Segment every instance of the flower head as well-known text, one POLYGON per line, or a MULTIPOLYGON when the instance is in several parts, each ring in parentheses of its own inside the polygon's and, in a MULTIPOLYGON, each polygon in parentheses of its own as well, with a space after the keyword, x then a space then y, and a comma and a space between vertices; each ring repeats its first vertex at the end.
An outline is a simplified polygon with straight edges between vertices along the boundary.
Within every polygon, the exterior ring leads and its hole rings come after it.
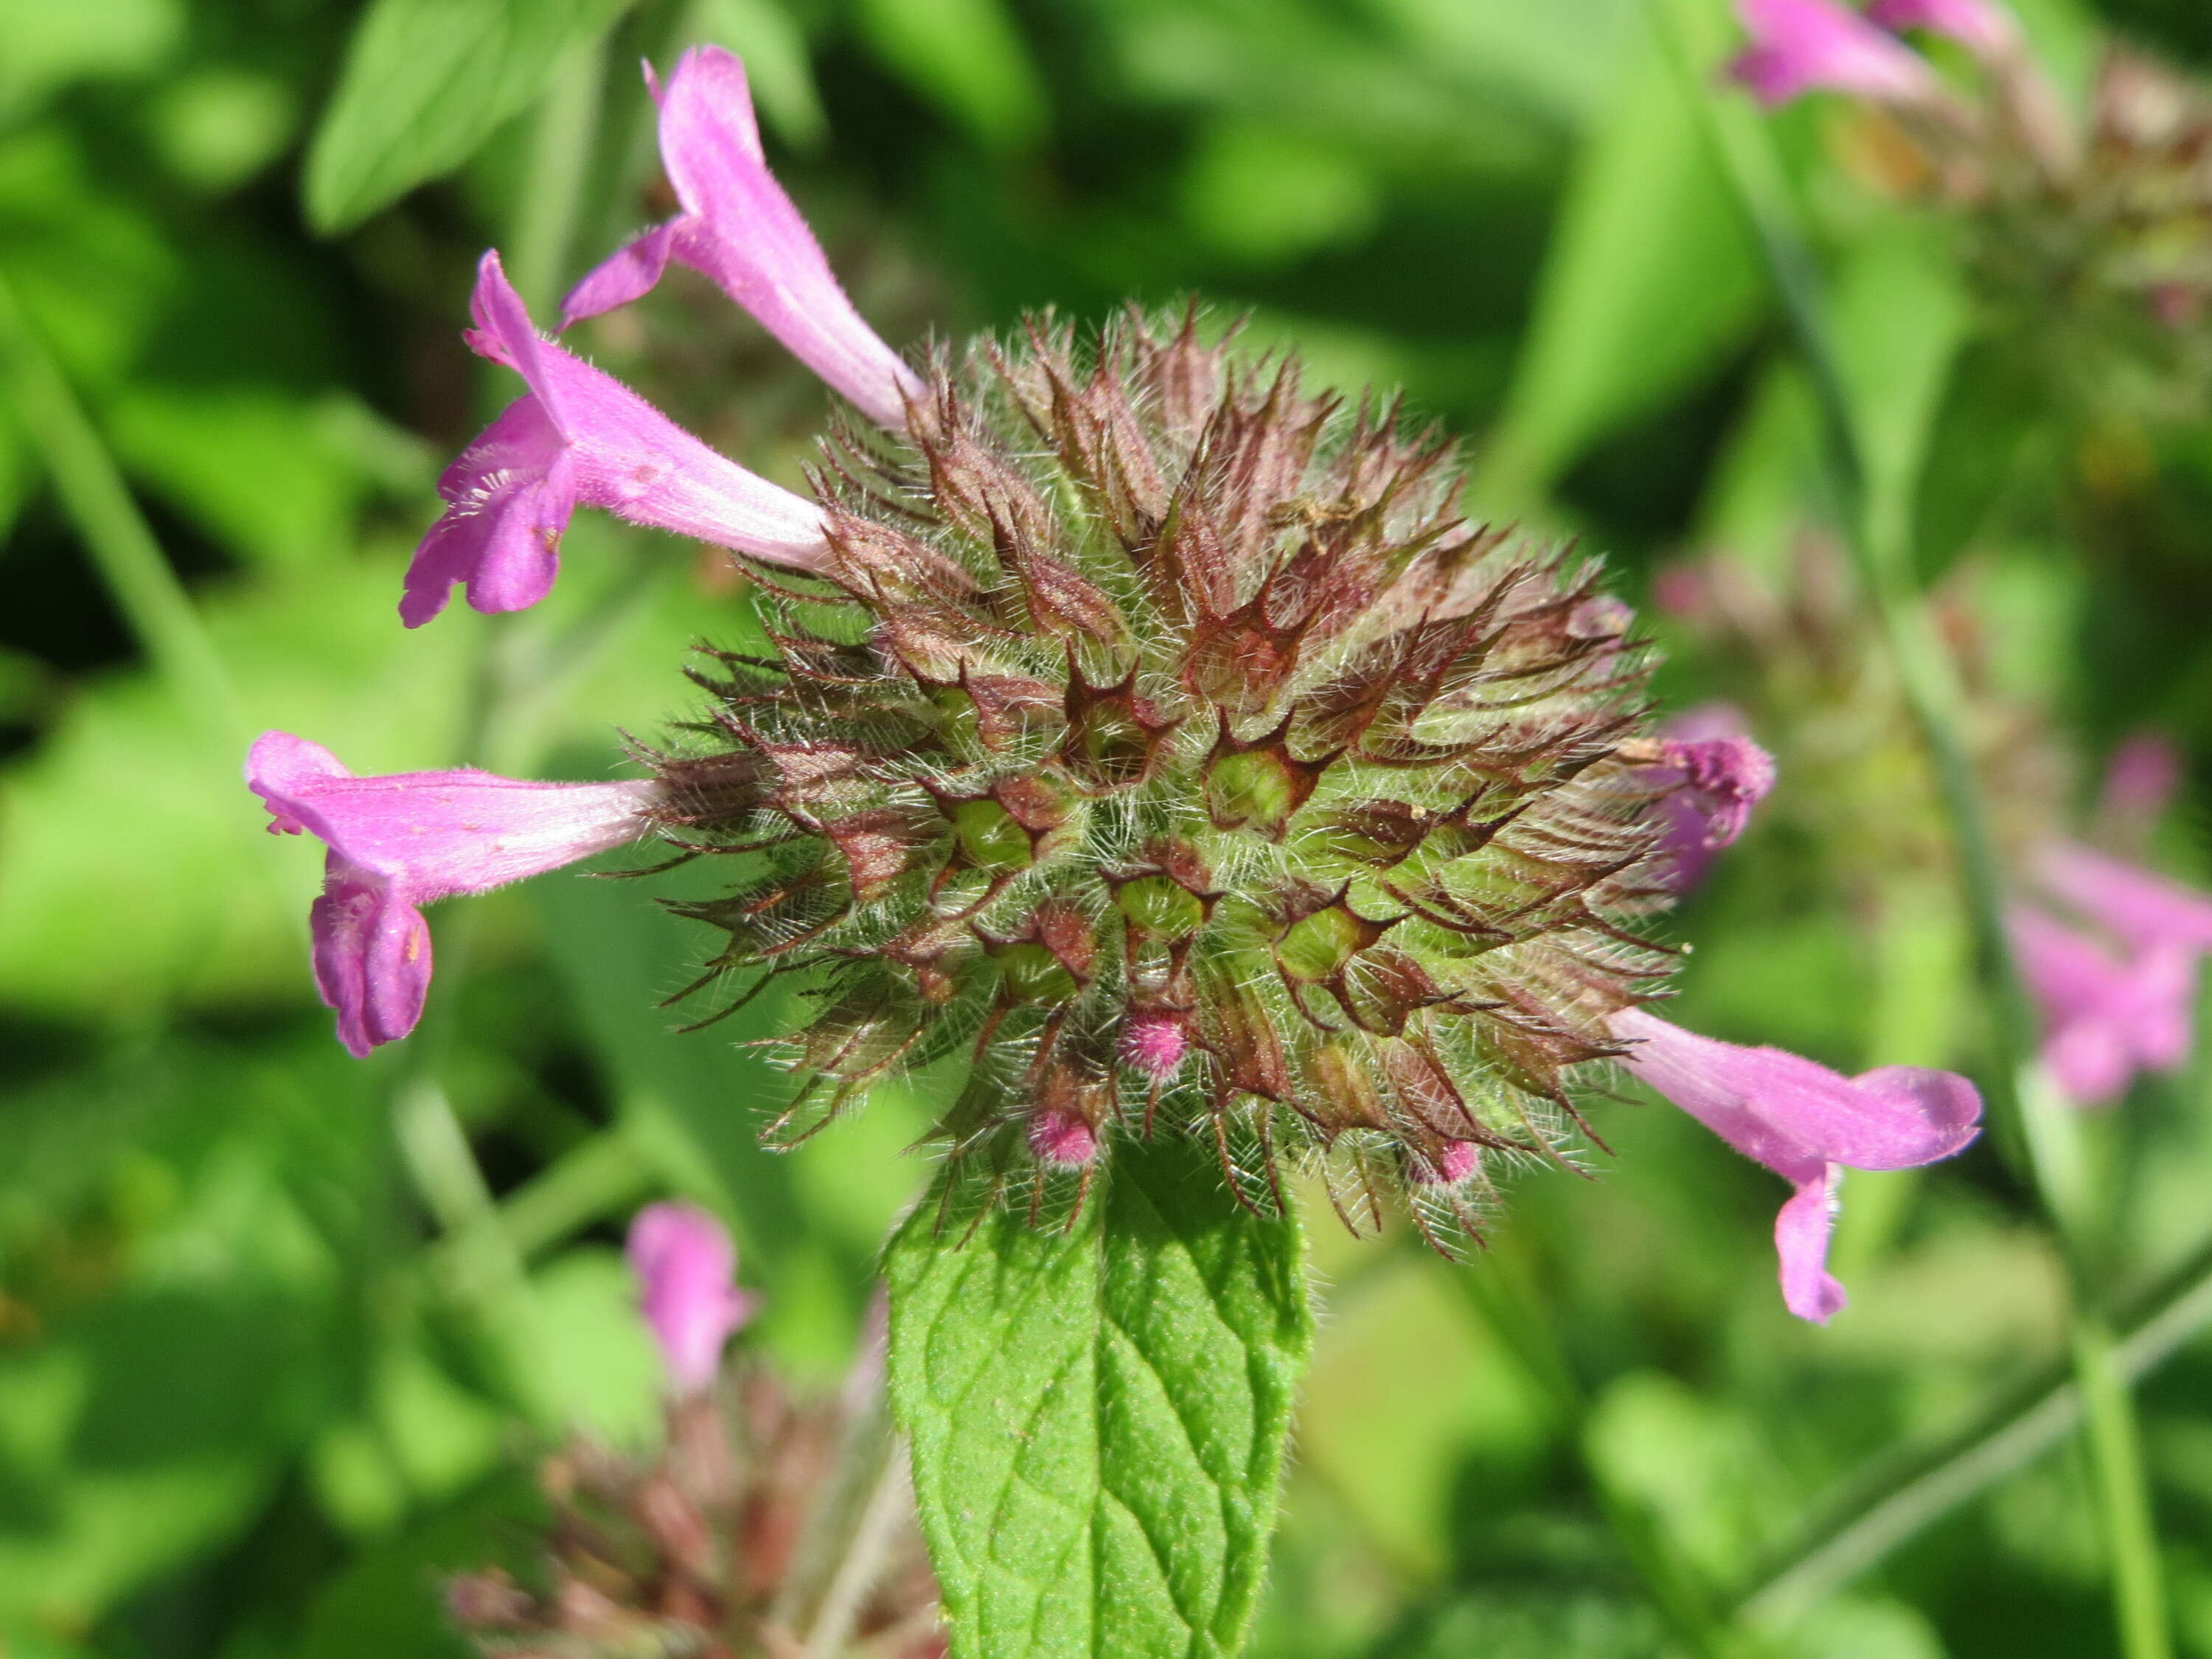
POLYGON ((757 1299, 735 1285, 736 1249, 726 1228, 710 1214, 692 1206, 662 1201, 642 1208, 632 1221, 624 1250, 641 1285, 641 1310, 654 1336, 672 1389, 678 1395, 696 1394, 709 1387, 719 1368, 724 1344, 754 1315, 757 1299))
MULTIPOLYGON (((792 1054, 806 1083, 791 1124, 811 1123, 896 1068, 967 1045, 973 1076, 939 1131, 944 1144, 993 1178, 1090 1166, 1123 1125, 1199 1126, 1236 1178, 1271 1182, 1279 1156, 1310 1146, 1364 1213, 1378 1182, 1429 1198, 1443 1221, 1480 1176, 1475 1150, 1545 1152, 1563 1129, 1569 1073, 1615 1049, 1601 1020, 1668 965, 1632 922, 1663 904, 1653 781, 1629 752, 1648 659, 1595 574, 1460 515, 1448 451, 1379 409, 1303 392, 1294 362, 1249 366, 1195 324, 1129 316, 1091 343, 1039 325, 1019 347, 938 357, 906 429, 848 443, 823 471, 830 553, 818 592, 786 600, 773 667, 732 657, 714 685, 726 750, 695 740, 661 769, 674 803, 714 788, 726 806, 686 820, 701 841, 773 848, 755 883, 689 912, 728 931, 722 966, 828 971, 833 984, 792 1054)), ((1731 800, 1737 769, 1699 750, 1660 757, 1731 800)))
POLYGON ((684 211, 643 234, 584 276, 562 303, 563 326, 632 301, 656 285, 671 259, 706 274, 826 382, 880 426, 902 427, 907 401, 921 395, 921 381, 856 313, 800 213, 767 168, 742 63, 719 46, 697 46, 683 54, 664 89, 647 68, 647 81, 659 106, 659 137, 664 163, 684 211))
POLYGON ((1934 73, 1928 64, 1899 41, 1840 0, 1738 0, 1738 11, 1752 40, 1730 64, 1729 74, 1767 106, 1781 105, 1814 90, 1838 91, 1884 100, 1911 103, 1928 99, 1938 89, 1934 73))
POLYGON ((2021 970, 2044 1018, 2043 1061, 2066 1097, 2082 1106, 2103 1105, 2121 1097, 2138 1073, 2171 1071, 2185 1062, 2191 1043, 2191 1015, 2196 988, 2196 952, 2169 939, 2146 945, 2126 960, 2028 905, 2019 905, 2008 920, 2021 970))
POLYGON ((432 969, 430 936, 418 907, 455 894, 480 892, 571 863, 634 839, 643 831, 657 787, 650 783, 564 784, 517 781, 469 769, 357 778, 325 748, 287 733, 270 731, 254 743, 246 764, 246 781, 269 807, 271 833, 311 833, 328 844, 324 890, 310 911, 316 976, 324 1001, 337 1011, 339 1038, 356 1057, 407 1034, 419 1018, 432 969))
POLYGON ((1778 1216, 1776 1236, 1784 1304, 1800 1317, 1822 1323, 1845 1304, 1844 1288, 1826 1271, 1826 1255, 1840 1169, 1889 1170, 1920 1165, 1954 1155, 1977 1134, 1982 1106, 1973 1085, 1953 1073, 1907 1066, 1883 1067, 1850 1079, 1803 1058, 1770 1048, 1746 1048, 1688 1033, 1638 1007, 1613 1014, 1611 1029, 1631 1044, 1621 1058, 1629 1070, 1744 1154, 1784 1176, 1797 1189, 1778 1216))
POLYGON ((784 565, 817 563, 823 553, 820 515, 811 504, 734 464, 678 426, 620 383, 538 336, 493 251, 483 256, 471 305, 477 325, 466 337, 471 349, 520 374, 528 387, 447 469, 438 484, 447 509, 422 541, 407 573, 400 616, 411 628, 441 611, 455 583, 466 583, 471 605, 483 612, 525 609, 544 598, 556 574, 559 541, 579 502, 784 565))

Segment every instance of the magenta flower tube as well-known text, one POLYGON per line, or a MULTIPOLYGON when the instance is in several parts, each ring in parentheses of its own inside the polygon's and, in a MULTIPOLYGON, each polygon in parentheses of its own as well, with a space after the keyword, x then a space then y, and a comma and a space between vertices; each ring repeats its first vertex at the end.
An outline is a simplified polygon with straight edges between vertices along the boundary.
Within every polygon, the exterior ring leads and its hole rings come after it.
POLYGON ((477 326, 465 336, 471 349, 520 374, 528 388, 447 469, 438 484, 447 509, 422 541, 407 573, 399 612, 406 626, 420 626, 443 610, 454 584, 465 583, 471 605, 488 613, 525 609, 542 599, 556 578, 560 538, 579 502, 785 566, 812 567, 827 556, 819 512, 811 502, 738 466, 684 430, 622 384, 539 337, 493 251, 483 255, 471 304, 477 326))
POLYGON ((1841 1169, 1887 1170, 1917 1166, 1955 1155, 1978 1133, 1982 1103, 1971 1082, 1951 1073, 1908 1066, 1882 1067, 1850 1079, 1811 1060, 1771 1048, 1747 1048, 1692 1034, 1638 1008, 1613 1015, 1612 1031, 1632 1045, 1621 1059, 1630 1071, 1742 1153, 1781 1175, 1797 1189, 1778 1215, 1775 1234, 1784 1304, 1797 1316, 1823 1323, 1846 1304, 1844 1288, 1825 1268, 1841 1169))
POLYGON ((684 211, 643 234, 586 276, 563 301, 563 326, 635 300, 656 284, 672 259, 711 279, 830 386, 884 428, 903 428, 907 402, 923 396, 922 383, 854 310, 803 217, 767 167, 742 63, 719 46, 697 46, 684 53, 664 88, 646 71, 660 108, 659 135, 664 165, 684 211))
POLYGON ((572 863, 635 838, 648 828, 645 814, 659 787, 646 782, 567 784, 518 781, 470 769, 358 777, 318 744, 271 731, 255 741, 246 763, 246 780, 271 812, 270 833, 311 833, 328 845, 324 890, 311 910, 314 969, 321 996, 337 1012, 339 1040, 357 1057, 408 1034, 420 1017, 432 970, 431 941, 419 907, 452 895, 480 892, 572 863))

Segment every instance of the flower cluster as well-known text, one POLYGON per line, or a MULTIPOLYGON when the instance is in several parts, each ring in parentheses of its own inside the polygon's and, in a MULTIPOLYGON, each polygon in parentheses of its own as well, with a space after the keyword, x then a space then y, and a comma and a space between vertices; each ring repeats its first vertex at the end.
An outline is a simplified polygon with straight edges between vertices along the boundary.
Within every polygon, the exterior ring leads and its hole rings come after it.
POLYGON ((750 1358, 723 1363, 722 1346, 752 1304, 733 1282, 734 1254, 726 1231, 692 1207, 657 1204, 639 1213, 630 1230, 628 1251, 639 1279, 641 1310, 654 1335, 671 1383, 664 1442, 652 1456, 632 1456, 580 1439, 544 1460, 538 1471, 550 1517, 534 1562, 464 1574, 447 1585, 447 1606, 456 1624, 486 1656, 562 1655, 652 1659, 730 1653, 864 1652, 881 1659, 942 1659, 946 1649, 936 1589, 902 1486, 879 1509, 866 1577, 832 1592, 821 1534, 862 1496, 842 1489, 838 1455, 869 1438, 868 1414, 880 1409, 880 1339, 837 1395, 802 1400, 767 1366, 750 1358))
POLYGON ((2000 0, 1875 0, 1862 11, 1841 0, 1739 0, 1750 43, 1732 63, 1731 74, 1770 106, 1824 90, 1863 100, 1871 118, 1852 149, 1863 169, 1899 194, 1942 201, 1962 216, 1966 263, 1991 306, 2036 335, 2033 358, 2070 393, 2110 401, 2116 380, 2158 410, 2200 411, 2212 366, 2212 99, 2201 86, 2136 52, 2114 47, 2099 66, 2086 123, 2074 116, 2000 0), (1904 37, 1914 33, 1956 43, 1973 67, 1971 88, 1945 79, 1904 37))
MULTIPOLYGON (((562 309, 571 321, 637 298, 675 261, 704 272, 844 397, 805 500, 748 474, 534 329, 491 253, 481 265, 469 343, 527 388, 447 473, 446 509, 410 569, 403 617, 425 622, 459 582, 484 611, 531 604, 553 579, 561 529, 580 501, 731 550, 756 572, 769 648, 707 654, 691 676, 708 700, 627 785, 527 786, 459 773, 351 781, 393 801, 498 784, 527 811, 425 805, 404 845, 300 811, 258 753, 254 778, 288 826, 330 830, 334 886, 369 868, 399 908, 586 855, 649 828, 685 855, 744 854, 734 890, 679 908, 725 937, 699 986, 726 1012, 778 975, 802 975, 816 1012, 786 1047, 800 1083, 776 1130, 799 1134, 895 1071, 958 1055, 967 1080, 937 1137, 990 1190, 1079 1202, 1120 1133, 1192 1133, 1212 1144, 1241 1201, 1276 1205, 1287 1159, 1322 1169, 1347 1221, 1367 1227, 1395 1190, 1434 1238, 1472 1226, 1500 1163, 1566 1156, 1579 1087, 1617 1060, 1797 1187, 1778 1231, 1788 1304, 1817 1320, 1841 1304, 1821 1267, 1836 1171, 1948 1157, 1972 1137, 1979 1103, 1948 1074, 1888 1071, 1851 1083, 1805 1060, 1691 1036, 1652 1015, 1674 955, 1651 932, 1692 858, 1726 845, 1774 780, 1765 754, 1736 732, 1650 732, 1643 688, 1651 657, 1592 566, 1465 516, 1452 451, 1385 403, 1309 391, 1293 359, 1255 360, 1198 317, 1123 315, 1092 336, 1035 319, 1016 337, 904 362, 867 330, 764 161, 737 60, 702 47, 658 84, 663 155, 682 210, 585 276, 562 309)), ((357 1049, 404 1032, 428 958, 404 981, 328 897, 317 921, 325 989, 357 1049)))

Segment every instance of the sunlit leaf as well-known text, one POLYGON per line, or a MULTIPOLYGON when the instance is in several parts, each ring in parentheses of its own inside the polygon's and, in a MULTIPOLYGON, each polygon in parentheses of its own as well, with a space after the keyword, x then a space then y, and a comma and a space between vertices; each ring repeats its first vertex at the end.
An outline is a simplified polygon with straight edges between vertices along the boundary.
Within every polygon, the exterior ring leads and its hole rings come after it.
POLYGON ((303 185, 308 217, 325 234, 346 229, 417 185, 460 166, 500 125, 540 94, 563 52, 595 39, 629 0, 375 0, 357 27, 340 81, 310 149, 303 185))
POLYGON ((1045 130, 1048 108, 1046 93, 1022 40, 1000 0, 860 0, 856 18, 878 57, 923 99, 944 110, 980 141, 996 149, 1016 149, 1033 143, 1045 130))
POLYGON ((1538 499, 1590 442, 1686 387, 1750 331, 1766 295, 1758 252, 1677 71, 1644 30, 1609 104, 1590 131, 1561 204, 1516 379, 1480 475, 1482 498, 1494 511, 1538 499))
POLYGON ((1032 1227, 1025 1214, 1002 1209, 981 1218, 971 1236, 957 1213, 940 1229, 939 1206, 926 1200, 891 1243, 884 1267, 891 1294, 891 1389, 901 1422, 912 1440, 915 1486, 959 1659, 1230 1656, 1241 1645, 1264 1569, 1296 1382, 1313 1340, 1296 1221, 1261 1219, 1235 1205, 1209 1156, 1182 1141, 1123 1147, 1077 1221, 1066 1230, 1032 1227))
POLYGON ((180 0, 104 0, 97 6, 65 3, 65 0, 0 0, 0 39, 7 44, 0 57, 0 117, 13 118, 42 98, 79 80, 122 78, 146 74, 159 66, 174 50, 183 33, 186 9, 180 0))

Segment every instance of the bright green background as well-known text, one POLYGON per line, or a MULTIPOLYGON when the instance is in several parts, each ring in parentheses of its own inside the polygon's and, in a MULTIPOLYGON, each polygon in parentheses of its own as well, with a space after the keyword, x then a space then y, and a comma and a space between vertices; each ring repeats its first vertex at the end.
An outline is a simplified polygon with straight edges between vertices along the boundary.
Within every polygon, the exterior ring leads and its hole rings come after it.
MULTIPOLYGON (((495 240, 537 307, 659 206, 635 58, 710 37, 747 54, 775 161, 868 314, 895 342, 1200 293, 1343 386, 1402 385, 1415 410, 1469 434, 1480 508, 1582 533, 1638 603, 1656 562, 1717 539, 1770 566, 1808 513, 1805 420, 1755 255, 1629 0, 0 0, 0 276, 90 425, 58 426, 17 342, 0 443, 0 1630, 8 1654, 389 1656, 455 1650, 436 1622, 435 1572, 512 1548, 527 1447, 568 1425, 632 1440, 650 1431, 655 1382, 615 1248, 629 1207, 674 1190, 722 1210, 769 1305, 757 1338, 804 1377, 830 1377, 848 1354, 880 1237, 927 1171, 900 1152, 925 1116, 899 1090, 781 1159, 750 1139, 782 1085, 728 1030, 674 1039, 659 1010, 701 942, 633 884, 559 877, 438 915, 441 1005, 415 1043, 356 1065, 335 1047, 304 968, 314 850, 265 838, 235 769, 252 732, 283 725, 371 772, 455 762, 588 778, 685 702, 677 669, 691 640, 742 641, 745 606, 684 548, 580 516, 553 602, 505 624, 459 611, 410 635, 392 611, 438 468, 511 391, 459 343, 473 260, 495 240), (220 675, 155 671, 131 603, 52 470, 117 467, 186 591, 220 675)), ((1599 1180, 1522 1179, 1489 1257, 1455 1267, 1397 1236, 1360 1244, 1316 1220, 1323 1314, 1256 1650, 1280 1659, 1650 1653, 1669 1628, 1624 1535, 1656 1528, 1698 1597, 1747 1585, 1816 1503, 1892 1444, 1947 1425, 2058 1349, 2058 1273, 2021 1195, 1985 1150, 1923 1179, 1858 1180, 1839 1249, 1856 1305, 1823 1333, 1782 1314, 1766 1237, 1779 1184, 1666 1110, 1602 1103, 1599 1180), (1498 1339, 1534 1304, 1553 1315, 1563 1377, 1498 1339)), ((1851 195, 1810 108, 1778 121, 1838 279, 1846 347, 1933 566, 1974 540, 2005 679, 2092 757, 2144 722, 2191 744, 2196 769, 2160 851, 2200 879, 2212 725, 2212 428, 2160 428, 2123 497, 2051 507, 2083 439, 2005 392, 2018 343, 1967 347, 1923 477, 1903 470, 1948 353, 1976 324, 1927 228, 1851 195)), ((1686 914, 1687 1021, 1839 1064, 1974 1060, 1945 917, 1870 931, 1819 857, 1781 827, 1757 830, 1686 914)), ((2059 1450, 1979 1495, 1772 1638, 1777 1654, 1879 1659, 2106 1651, 2100 1550, 2075 1454, 2059 1450)), ((680 281, 587 343, 730 453, 794 483, 823 407, 818 389, 700 283, 680 281)), ((2212 1079, 2201 1063, 2091 1127, 2124 1235, 2115 1276, 2148 1273, 2200 1242, 2212 1173, 2212 1079)), ((2184 1650, 2212 1658, 2212 1349, 2196 1346, 2148 1386, 2146 1425, 2184 1650)), ((2115 3, 2179 49, 2212 50, 2190 3, 2115 3)), ((2039 0, 2039 40, 2078 70, 2087 17, 2039 0)), ((1664 692, 1686 702, 1717 681, 1682 636, 1664 692)))

